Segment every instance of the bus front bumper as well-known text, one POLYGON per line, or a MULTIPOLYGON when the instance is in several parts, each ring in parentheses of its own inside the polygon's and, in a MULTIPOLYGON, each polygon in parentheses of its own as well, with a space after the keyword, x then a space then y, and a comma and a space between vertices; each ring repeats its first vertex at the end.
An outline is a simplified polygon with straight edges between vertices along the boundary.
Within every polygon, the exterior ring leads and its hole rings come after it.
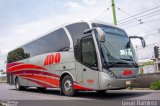
POLYGON ((133 78, 117 79, 119 78, 112 78, 108 76, 105 76, 101 77, 101 78, 99 82, 100 82, 100 90, 109 90, 116 89, 114 90, 118 89, 122 89, 133 86, 133 82, 136 78, 137 80, 137 77, 133 78))

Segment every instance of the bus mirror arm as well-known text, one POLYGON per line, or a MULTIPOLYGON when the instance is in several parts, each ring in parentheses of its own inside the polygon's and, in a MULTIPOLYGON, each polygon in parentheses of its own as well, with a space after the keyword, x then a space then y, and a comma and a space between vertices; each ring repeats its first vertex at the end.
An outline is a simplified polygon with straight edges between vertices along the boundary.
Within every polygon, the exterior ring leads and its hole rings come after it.
POLYGON ((91 29, 87 29, 83 32, 84 34, 91 33, 91 31, 96 30, 96 28, 89 28, 91 29))
POLYGON ((99 41, 104 43, 105 41, 105 33, 102 29, 98 27, 93 27, 95 28, 86 29, 84 32, 84 34, 90 33, 94 30, 96 30, 96 31, 98 35, 98 39, 99 41))
POLYGON ((129 36, 129 39, 135 38, 139 38, 141 41, 142 46, 143 48, 147 46, 146 45, 144 38, 139 36, 129 36))

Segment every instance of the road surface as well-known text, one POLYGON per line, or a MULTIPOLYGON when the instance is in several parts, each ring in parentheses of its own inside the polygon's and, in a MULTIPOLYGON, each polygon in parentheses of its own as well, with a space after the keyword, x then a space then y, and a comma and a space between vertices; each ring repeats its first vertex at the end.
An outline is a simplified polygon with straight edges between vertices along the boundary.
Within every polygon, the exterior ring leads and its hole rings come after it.
POLYGON ((1 102, 8 102, 8 101, 12 102, 16 102, 18 106, 99 106, 97 105, 104 106, 124 106, 122 105, 128 106, 124 104, 122 104, 122 101, 127 100, 160 100, 160 91, 146 90, 110 90, 105 93, 106 94, 100 95, 93 91, 89 92, 79 92, 76 97, 71 97, 61 96, 58 89, 48 89, 44 91, 39 91, 34 88, 31 88, 24 91, 17 91, 14 86, 10 86, 6 84, 0 84, 0 98, 1 102))

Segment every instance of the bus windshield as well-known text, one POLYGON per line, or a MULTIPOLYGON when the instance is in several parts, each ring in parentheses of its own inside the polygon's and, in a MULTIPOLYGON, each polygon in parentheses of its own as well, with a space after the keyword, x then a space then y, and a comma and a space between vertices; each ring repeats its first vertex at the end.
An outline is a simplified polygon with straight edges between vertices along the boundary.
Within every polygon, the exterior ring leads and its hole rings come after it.
MULTIPOLYGON (((110 66, 116 64, 136 64, 137 60, 136 56, 135 51, 132 44, 129 39, 129 38, 125 32, 124 30, 117 28, 104 25, 102 25, 98 24, 98 27, 102 28, 104 30, 105 34, 105 41, 104 43, 100 43, 104 60, 104 62, 108 64, 108 66, 110 66)), ((96 26, 97 28, 97 25, 96 26)))

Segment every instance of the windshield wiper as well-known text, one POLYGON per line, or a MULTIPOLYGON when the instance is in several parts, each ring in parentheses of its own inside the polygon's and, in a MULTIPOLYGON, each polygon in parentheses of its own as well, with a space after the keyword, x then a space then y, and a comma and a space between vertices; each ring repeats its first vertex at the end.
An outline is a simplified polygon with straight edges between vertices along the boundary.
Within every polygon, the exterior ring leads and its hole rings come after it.
POLYGON ((129 63, 121 61, 117 61, 119 62, 115 62, 111 64, 106 65, 109 67, 112 67, 117 64, 129 64, 129 63))
POLYGON ((139 65, 133 60, 131 56, 128 56, 130 59, 119 58, 123 60, 129 61, 134 65, 137 67, 139 67, 139 65))

